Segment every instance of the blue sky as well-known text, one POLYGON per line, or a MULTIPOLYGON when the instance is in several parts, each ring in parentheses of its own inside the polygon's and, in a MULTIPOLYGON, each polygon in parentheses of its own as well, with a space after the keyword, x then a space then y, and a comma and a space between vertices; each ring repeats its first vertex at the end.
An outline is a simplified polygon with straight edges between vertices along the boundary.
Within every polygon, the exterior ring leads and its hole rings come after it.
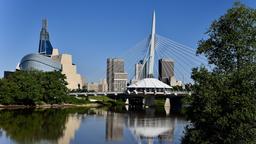
MULTIPOLYGON (((232 7, 234 0, 139 0, 46 0, 0 0, 0 77, 3 77, 3 70, 14 70, 19 61, 25 54, 37 52, 39 43, 39 35, 41 27, 41 21, 44 17, 48 19, 50 38, 52 45, 57 48, 63 53, 67 53, 72 54, 74 63, 77 64, 78 70, 89 81, 96 81, 105 76, 106 62, 106 58, 118 56, 126 50, 132 47, 138 42, 147 37, 150 32, 152 11, 156 10, 157 27, 156 25, 157 33, 183 44, 196 49, 198 40, 202 39, 212 21, 224 14, 228 8, 232 7)), ((243 3, 251 7, 256 8, 256 0, 242 0, 243 3)))

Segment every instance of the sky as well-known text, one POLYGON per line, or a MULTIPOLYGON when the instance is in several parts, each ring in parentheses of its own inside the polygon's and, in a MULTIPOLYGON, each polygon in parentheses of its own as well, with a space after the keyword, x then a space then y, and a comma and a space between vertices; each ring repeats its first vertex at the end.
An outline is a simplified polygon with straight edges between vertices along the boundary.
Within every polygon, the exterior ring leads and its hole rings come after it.
MULTIPOLYGON (((3 77, 3 72, 7 70, 14 70, 16 66, 24 55, 31 53, 35 53, 38 51, 39 39, 39 35, 43 18, 47 18, 48 22, 48 28, 50 35, 50 40, 54 48, 58 48, 61 53, 70 53, 73 57, 73 61, 77 66, 79 73, 85 77, 88 82, 101 80, 105 75, 107 57, 117 57, 132 47, 137 43, 149 35, 151 30, 152 12, 156 10, 156 33, 193 48, 197 47, 198 41, 206 37, 205 33, 213 21, 226 13, 227 9, 231 8, 235 0, 140 0, 0 0, 0 77, 3 77)), ((252 8, 256 8, 256 0, 242 0, 241 2, 252 8)))

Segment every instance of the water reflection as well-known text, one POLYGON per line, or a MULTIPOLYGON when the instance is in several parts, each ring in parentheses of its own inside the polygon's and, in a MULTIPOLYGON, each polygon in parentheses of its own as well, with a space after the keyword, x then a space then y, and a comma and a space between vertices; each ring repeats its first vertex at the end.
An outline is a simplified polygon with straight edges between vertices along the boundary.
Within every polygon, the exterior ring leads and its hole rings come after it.
POLYGON ((2 137, 3 133, 2 129, 0 129, 0 137, 2 137))
POLYGON ((65 130, 63 132, 62 138, 61 136, 57 141, 58 144, 69 144, 72 139, 74 138, 76 131, 80 128, 81 120, 81 116, 77 115, 79 114, 76 114, 69 116, 65 125, 65 130))
POLYGON ((106 140, 109 141, 119 140, 123 139, 124 122, 124 116, 122 114, 109 112, 107 113, 106 122, 106 140))
POLYGON ((114 109, 110 110, 98 109, 49 109, 45 110, 35 109, 5 110, 0 110, 0 143, 34 144, 35 143, 53 144, 98 143, 113 143, 117 144, 120 143, 124 144, 137 143, 178 143, 185 125, 187 122, 180 117, 165 112, 164 108, 160 110, 156 109, 147 109, 130 107, 128 112, 125 108, 121 109, 114 109))
POLYGON ((37 109, 38 110, 30 109, 20 109, 16 110, 0 110, 0 125, 1 129, 5 131, 7 137, 11 139, 15 143, 27 144, 42 143, 58 143, 62 144, 69 143, 70 139, 74 137, 75 130, 79 128, 80 122, 80 118, 75 116, 71 116, 67 115, 73 111, 68 109, 64 110, 52 109, 43 110, 37 109))
POLYGON ((106 139, 107 141, 112 140, 112 141, 119 140, 123 139, 123 132, 125 128, 129 129, 134 138, 137 143, 171 143, 173 142, 173 138, 174 132, 176 125, 177 117, 171 118, 173 117, 168 117, 170 110, 167 109, 169 108, 165 108, 166 114, 166 116, 159 116, 155 115, 155 109, 151 108, 147 108, 149 109, 145 109, 145 113, 141 113, 139 114, 137 113, 121 114, 113 112, 109 112, 107 113, 106 122, 106 139))
POLYGON ((138 118, 134 117, 136 118, 132 118, 127 122, 129 122, 127 126, 128 126, 131 131, 136 139, 138 143, 144 142, 144 141, 148 143, 153 143, 153 141, 159 141, 160 143, 167 142, 172 142, 172 137, 174 130, 174 122, 172 119, 168 118, 138 118))

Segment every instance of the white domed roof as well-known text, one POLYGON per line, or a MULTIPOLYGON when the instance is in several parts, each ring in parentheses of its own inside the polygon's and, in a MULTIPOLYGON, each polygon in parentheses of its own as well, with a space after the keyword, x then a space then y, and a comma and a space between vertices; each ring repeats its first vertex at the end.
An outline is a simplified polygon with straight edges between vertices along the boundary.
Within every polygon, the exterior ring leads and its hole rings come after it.
POLYGON ((161 81, 157 80, 159 79, 151 78, 147 78, 143 79, 137 82, 136 83, 129 86, 127 87, 130 88, 158 88, 171 89, 171 87, 170 86, 166 84, 161 81))

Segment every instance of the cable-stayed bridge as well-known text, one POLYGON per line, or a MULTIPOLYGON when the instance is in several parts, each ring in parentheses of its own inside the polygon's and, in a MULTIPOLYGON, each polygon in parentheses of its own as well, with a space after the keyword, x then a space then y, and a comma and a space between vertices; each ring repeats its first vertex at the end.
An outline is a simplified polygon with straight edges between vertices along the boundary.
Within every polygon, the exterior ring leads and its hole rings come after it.
MULTIPOLYGON (((196 54, 196 49, 182 44, 164 36, 160 35, 156 32, 156 20, 155 13, 153 13, 152 25, 151 34, 144 38, 133 46, 122 53, 117 57, 124 59, 125 65, 125 72, 127 72, 129 80, 133 80, 136 76, 135 71, 135 64, 142 63, 144 69, 140 73, 140 79, 151 77, 158 79, 159 77, 159 59, 169 59, 175 63, 171 66, 174 72, 174 76, 175 80, 180 81, 184 84, 189 83, 193 83, 191 76, 192 68, 202 65, 207 66, 210 70, 210 66, 207 60, 204 56, 196 54)), ((163 65, 163 71, 167 72, 170 67, 166 67, 166 65, 163 65)), ((103 73, 101 77, 105 77, 105 73, 103 73)))
MULTIPOLYGON (((120 57, 124 59, 125 65, 125 71, 127 72, 129 81, 127 87, 124 91, 114 92, 90 93, 83 93, 83 95, 96 95, 100 94, 107 95, 125 95, 125 98, 140 97, 144 97, 147 105, 151 105, 154 100, 154 96, 165 96, 170 98, 175 97, 182 97, 186 94, 190 94, 189 92, 175 91, 175 93, 172 89, 172 83, 169 82, 174 79, 175 82, 180 81, 180 84, 193 83, 191 76, 192 68, 197 67, 203 65, 210 68, 205 57, 196 55, 196 49, 189 47, 174 41, 166 37, 156 34, 156 21, 155 12, 153 13, 151 34, 138 43, 132 48, 127 51, 120 57), (161 59, 166 59, 171 60, 173 64, 169 65, 161 65, 162 73, 170 73, 170 69, 173 76, 166 79, 169 79, 169 81, 164 83, 164 82, 159 80, 161 75, 159 61, 161 59), (134 68, 134 66, 139 63, 141 67, 138 71, 134 68)), ((71 93, 71 95, 79 95, 79 93, 71 93)), ((122 67, 117 67, 117 69, 122 69, 122 67)), ((109 71, 109 69, 106 70, 109 71)))

